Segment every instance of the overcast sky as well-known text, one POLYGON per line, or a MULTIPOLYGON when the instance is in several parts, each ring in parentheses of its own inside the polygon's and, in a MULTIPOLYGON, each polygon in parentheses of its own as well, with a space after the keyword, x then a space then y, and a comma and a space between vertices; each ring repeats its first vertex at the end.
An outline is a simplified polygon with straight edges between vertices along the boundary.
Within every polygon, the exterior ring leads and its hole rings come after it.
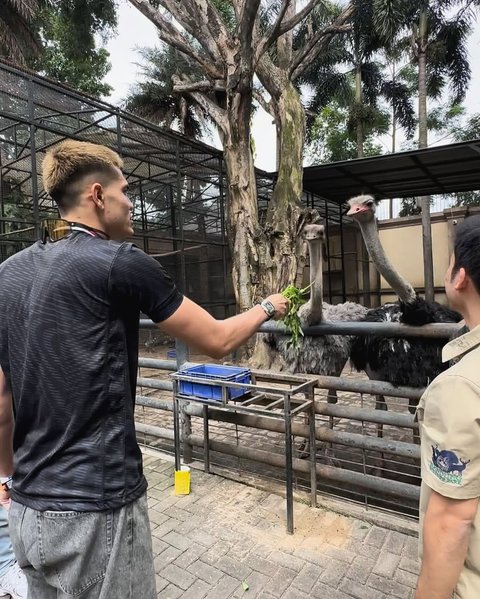
MULTIPOLYGON (((155 26, 127 1, 122 0, 119 7, 117 35, 108 42, 107 48, 110 53, 112 68, 106 79, 114 90, 108 99, 109 103, 118 104, 126 96, 130 87, 138 79, 138 67, 139 57, 134 48, 146 46, 151 47, 158 43, 155 26)), ((253 133, 257 155, 256 160, 256 167, 272 172, 275 168, 275 133, 271 117, 260 109, 255 113, 253 125, 253 133)), ((472 71, 472 78, 465 104, 469 113, 480 112, 480 25, 477 26, 469 41, 469 52, 472 71)), ((216 139, 209 142, 215 145, 216 139)))

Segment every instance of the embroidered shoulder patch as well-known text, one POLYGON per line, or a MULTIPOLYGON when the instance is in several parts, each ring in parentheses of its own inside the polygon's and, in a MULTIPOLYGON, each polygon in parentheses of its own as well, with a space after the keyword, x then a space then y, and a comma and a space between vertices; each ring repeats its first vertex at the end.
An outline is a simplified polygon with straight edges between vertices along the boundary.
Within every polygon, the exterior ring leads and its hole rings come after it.
POLYGON ((432 459, 429 465, 430 471, 441 481, 451 484, 460 485, 462 481, 463 472, 466 468, 470 461, 471 460, 463 460, 456 455, 453 451, 445 450, 441 450, 436 446, 432 446, 432 459))

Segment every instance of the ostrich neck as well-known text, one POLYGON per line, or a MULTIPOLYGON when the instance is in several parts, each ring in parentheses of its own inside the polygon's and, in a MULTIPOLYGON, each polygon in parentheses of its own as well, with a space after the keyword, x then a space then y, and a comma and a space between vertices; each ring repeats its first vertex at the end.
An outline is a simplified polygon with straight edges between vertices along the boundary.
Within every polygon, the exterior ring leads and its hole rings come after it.
POLYGON ((311 285, 310 308, 308 320, 310 324, 318 323, 322 320, 323 298, 323 270, 322 247, 322 241, 311 241, 309 244, 310 266, 310 283, 311 285))
POLYGON ((377 227, 375 221, 367 223, 359 223, 367 250, 375 266, 394 291, 398 295, 399 299, 407 303, 411 301, 416 297, 416 293, 411 285, 396 271, 386 255, 380 241, 377 227))

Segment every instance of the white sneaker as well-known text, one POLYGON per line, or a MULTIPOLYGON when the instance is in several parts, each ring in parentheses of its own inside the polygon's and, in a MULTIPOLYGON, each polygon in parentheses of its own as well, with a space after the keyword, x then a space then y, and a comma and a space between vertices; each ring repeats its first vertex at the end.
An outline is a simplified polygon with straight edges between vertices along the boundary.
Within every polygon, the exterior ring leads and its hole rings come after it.
POLYGON ((0 579, 0 597, 4 597, 10 595, 12 599, 27 599, 27 581, 25 576, 18 564, 16 561, 5 574, 0 579))

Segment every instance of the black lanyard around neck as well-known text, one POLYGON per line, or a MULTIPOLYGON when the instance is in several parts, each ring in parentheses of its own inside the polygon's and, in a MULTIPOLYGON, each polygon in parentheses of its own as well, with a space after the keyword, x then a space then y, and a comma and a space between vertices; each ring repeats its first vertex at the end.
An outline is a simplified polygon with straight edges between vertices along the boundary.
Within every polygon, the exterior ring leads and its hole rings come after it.
POLYGON ((69 221, 62 219, 47 219, 42 222, 41 228, 42 230, 42 243, 46 244, 47 241, 56 242, 69 236, 74 232, 83 232, 93 237, 99 237, 108 241, 109 236, 103 231, 82 223, 69 221))

